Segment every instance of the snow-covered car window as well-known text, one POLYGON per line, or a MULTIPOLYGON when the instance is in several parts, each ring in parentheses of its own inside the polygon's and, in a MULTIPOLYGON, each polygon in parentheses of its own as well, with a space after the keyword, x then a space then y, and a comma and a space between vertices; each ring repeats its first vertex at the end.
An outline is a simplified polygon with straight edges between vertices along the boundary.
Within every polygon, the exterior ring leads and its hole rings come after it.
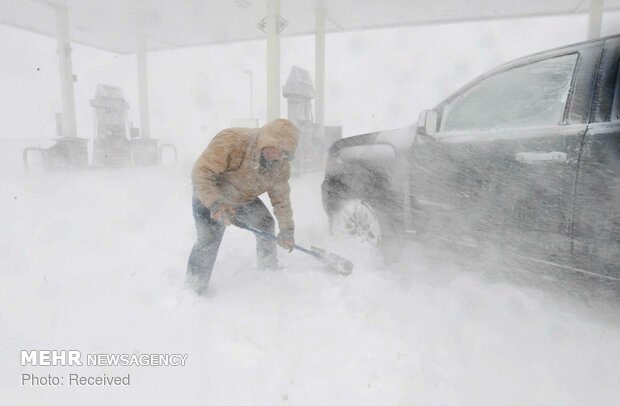
POLYGON ((616 85, 613 98, 612 112, 611 117, 611 121, 616 121, 620 120, 620 61, 619 59, 617 70, 616 85))
POLYGON ((557 125, 562 121, 567 100, 578 55, 575 53, 545 60, 503 71, 484 80, 447 105, 443 112, 441 131, 486 130, 552 125, 557 125))

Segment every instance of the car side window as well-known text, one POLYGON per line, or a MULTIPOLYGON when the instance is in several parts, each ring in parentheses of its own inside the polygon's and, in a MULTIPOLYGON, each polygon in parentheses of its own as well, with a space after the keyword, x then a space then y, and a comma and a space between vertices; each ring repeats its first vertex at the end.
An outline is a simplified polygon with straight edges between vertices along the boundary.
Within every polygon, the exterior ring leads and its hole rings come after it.
POLYGON ((565 109, 578 57, 577 52, 536 62, 503 71, 483 80, 446 105, 443 111, 440 130, 444 132, 473 130, 484 131, 502 128, 515 128, 554 125, 560 124, 564 118, 565 109))
POLYGON ((613 100, 611 117, 611 121, 616 121, 620 120, 620 58, 618 62, 616 79, 614 95, 613 96, 613 100))

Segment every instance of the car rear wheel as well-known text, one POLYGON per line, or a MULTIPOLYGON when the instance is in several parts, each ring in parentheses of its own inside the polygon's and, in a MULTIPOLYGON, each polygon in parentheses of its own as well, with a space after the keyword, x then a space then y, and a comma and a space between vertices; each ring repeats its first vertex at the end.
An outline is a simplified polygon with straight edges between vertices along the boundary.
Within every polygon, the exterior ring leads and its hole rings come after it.
POLYGON ((338 210, 331 216, 331 230, 333 235, 337 237, 351 239, 368 244, 374 247, 379 247, 381 243, 382 237, 381 222, 375 210, 365 201, 358 199, 348 199, 343 202, 338 210))

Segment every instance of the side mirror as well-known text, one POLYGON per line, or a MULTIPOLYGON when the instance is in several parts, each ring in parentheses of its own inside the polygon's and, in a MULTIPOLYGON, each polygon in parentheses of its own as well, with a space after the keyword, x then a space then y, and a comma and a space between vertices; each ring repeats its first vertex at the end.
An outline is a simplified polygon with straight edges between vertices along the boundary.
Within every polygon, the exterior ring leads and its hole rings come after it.
POLYGON ((437 131, 437 127, 438 115, 437 111, 433 110, 425 110, 420 113, 417 126, 417 132, 420 134, 429 136, 434 137, 437 131))

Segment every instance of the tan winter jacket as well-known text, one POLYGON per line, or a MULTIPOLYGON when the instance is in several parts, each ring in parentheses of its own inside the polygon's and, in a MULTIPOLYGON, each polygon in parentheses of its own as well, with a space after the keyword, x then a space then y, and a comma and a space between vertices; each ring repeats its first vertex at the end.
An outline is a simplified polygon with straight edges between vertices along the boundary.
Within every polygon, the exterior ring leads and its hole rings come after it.
POLYGON ((258 129, 248 128, 230 128, 222 131, 216 135, 195 163, 192 172, 192 183, 199 200, 209 209, 220 204, 234 206, 250 202, 263 193, 268 192, 280 230, 294 231, 293 215, 289 197, 290 188, 288 182, 290 175, 290 163, 286 160, 274 162, 267 167, 261 167, 261 152, 264 147, 273 146, 287 152, 292 160, 298 141, 298 129, 288 120, 278 119, 258 129))

